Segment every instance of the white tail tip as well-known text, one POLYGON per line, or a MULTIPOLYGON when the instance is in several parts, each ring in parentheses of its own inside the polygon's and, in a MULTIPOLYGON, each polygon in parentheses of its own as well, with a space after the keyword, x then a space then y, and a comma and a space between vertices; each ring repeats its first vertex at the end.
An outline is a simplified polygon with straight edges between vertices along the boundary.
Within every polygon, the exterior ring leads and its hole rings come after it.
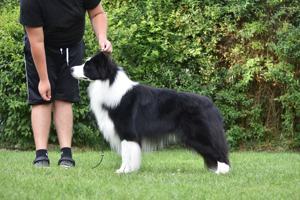
POLYGON ((214 172, 217 174, 225 174, 229 172, 230 168, 230 166, 225 163, 219 162, 217 162, 218 166, 217 165, 217 170, 214 172))

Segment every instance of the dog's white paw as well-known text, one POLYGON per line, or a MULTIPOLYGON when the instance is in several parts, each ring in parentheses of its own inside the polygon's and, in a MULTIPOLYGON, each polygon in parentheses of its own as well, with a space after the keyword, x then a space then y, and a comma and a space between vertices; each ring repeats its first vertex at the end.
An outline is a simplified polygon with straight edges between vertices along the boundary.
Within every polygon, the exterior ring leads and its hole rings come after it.
POLYGON ((117 170, 116 171, 117 174, 129 173, 133 171, 129 165, 123 165, 117 170))
POLYGON ((229 172, 230 168, 230 166, 225 163, 220 162, 216 162, 218 163, 217 170, 214 172, 217 174, 225 174, 229 172))
POLYGON ((137 171, 139 170, 139 167, 133 167, 130 165, 123 165, 114 173, 121 174, 125 174, 137 171))
POLYGON ((115 173, 120 174, 124 173, 123 170, 124 169, 119 168, 121 169, 116 170, 115 173))

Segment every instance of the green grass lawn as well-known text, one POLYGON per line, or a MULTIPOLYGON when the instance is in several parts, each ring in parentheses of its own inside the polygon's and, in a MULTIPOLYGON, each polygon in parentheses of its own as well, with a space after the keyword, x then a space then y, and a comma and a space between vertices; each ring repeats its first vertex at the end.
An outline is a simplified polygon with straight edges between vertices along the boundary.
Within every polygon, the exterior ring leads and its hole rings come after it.
POLYGON ((120 165, 121 158, 114 152, 106 151, 102 164, 97 169, 91 169, 100 159, 100 152, 78 151, 73 152, 77 165, 74 169, 63 169, 57 166, 57 162, 60 153, 53 151, 49 152, 52 167, 39 169, 32 166, 32 161, 34 157, 34 152, 27 152, 0 150, 0 199, 114 199, 149 199, 153 200, 174 199, 264 199, 281 199, 285 200, 300 199, 300 153, 291 153, 241 152, 231 153, 230 157, 233 171, 226 175, 216 175, 204 169, 203 162, 195 153, 183 150, 168 150, 144 154, 141 170, 139 172, 127 175, 118 175, 114 172, 120 165))

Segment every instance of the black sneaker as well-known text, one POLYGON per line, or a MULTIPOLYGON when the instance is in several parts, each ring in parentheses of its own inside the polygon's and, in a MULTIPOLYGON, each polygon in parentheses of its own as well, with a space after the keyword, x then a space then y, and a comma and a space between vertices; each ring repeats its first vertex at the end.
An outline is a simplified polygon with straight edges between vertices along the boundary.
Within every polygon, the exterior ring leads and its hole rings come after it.
POLYGON ((37 156, 33 162, 33 165, 36 167, 49 167, 50 165, 50 161, 48 157, 46 156, 39 156, 38 158, 37 156))
POLYGON ((59 161, 58 160, 58 165, 64 168, 70 168, 75 167, 75 162, 72 158, 68 157, 61 157, 59 161))

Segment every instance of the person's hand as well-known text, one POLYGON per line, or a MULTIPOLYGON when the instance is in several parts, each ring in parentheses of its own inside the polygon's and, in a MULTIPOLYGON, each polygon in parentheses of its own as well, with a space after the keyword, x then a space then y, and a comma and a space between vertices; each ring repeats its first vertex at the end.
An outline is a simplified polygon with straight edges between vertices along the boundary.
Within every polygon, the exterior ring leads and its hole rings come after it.
POLYGON ((48 79, 46 80, 40 80, 38 87, 39 92, 41 96, 44 99, 42 100, 49 101, 51 100, 51 86, 49 81, 48 79))
POLYGON ((111 53, 112 51, 112 45, 110 41, 105 38, 103 38, 101 39, 100 37, 99 42, 100 50, 105 53, 111 53))

